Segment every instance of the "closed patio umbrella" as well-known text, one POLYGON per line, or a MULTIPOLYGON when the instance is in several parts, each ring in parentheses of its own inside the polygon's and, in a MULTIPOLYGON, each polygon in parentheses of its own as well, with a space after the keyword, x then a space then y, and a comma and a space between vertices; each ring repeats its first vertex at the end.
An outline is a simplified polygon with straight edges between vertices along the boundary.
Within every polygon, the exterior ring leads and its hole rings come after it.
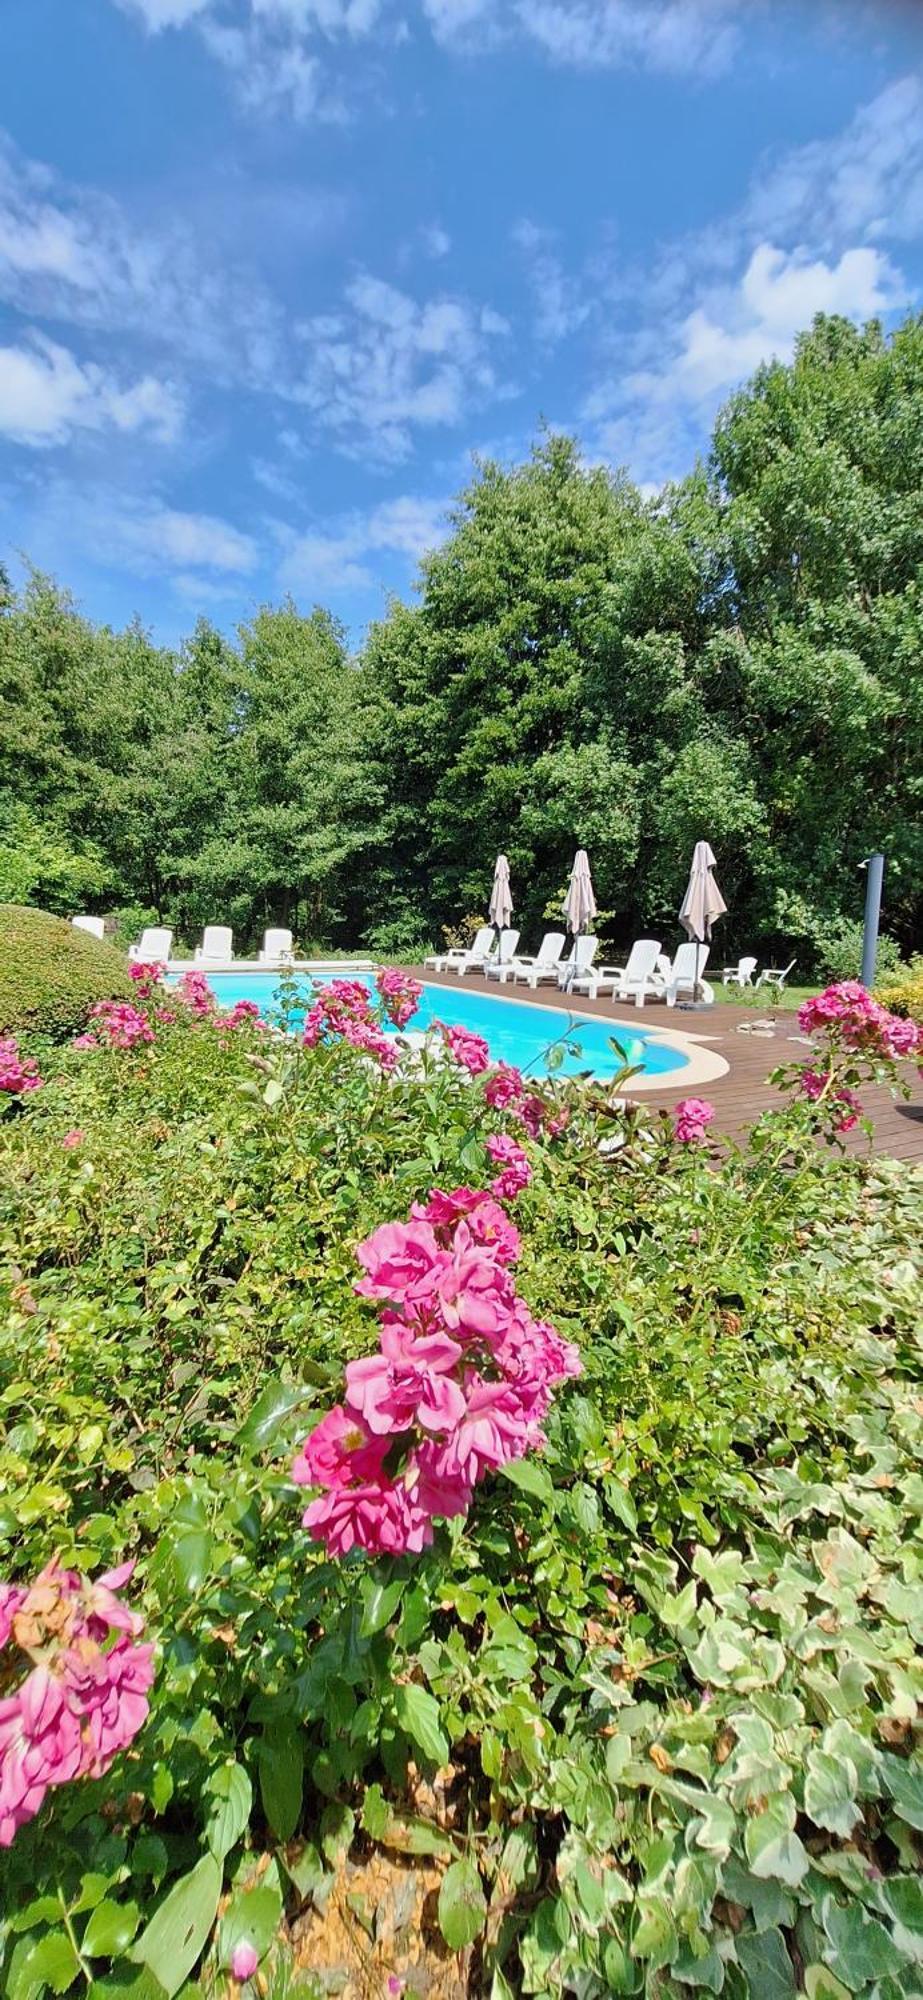
MULTIPOLYGON (((679 918, 688 936, 696 945, 694 996, 698 991, 699 975, 699 950, 702 944, 711 940, 713 924, 726 912, 726 905, 714 877, 715 856, 708 842, 703 840, 696 842, 688 884, 679 913, 679 918)), ((691 1005, 698 1004, 695 996, 691 1005)))
POLYGON ((589 927, 597 911, 587 853, 582 848, 577 851, 563 908, 568 928, 575 937, 589 927))
POLYGON ((503 931, 509 927, 512 911, 512 903, 509 866, 507 858, 503 853, 497 857, 488 914, 489 920, 498 931, 498 944, 503 931))

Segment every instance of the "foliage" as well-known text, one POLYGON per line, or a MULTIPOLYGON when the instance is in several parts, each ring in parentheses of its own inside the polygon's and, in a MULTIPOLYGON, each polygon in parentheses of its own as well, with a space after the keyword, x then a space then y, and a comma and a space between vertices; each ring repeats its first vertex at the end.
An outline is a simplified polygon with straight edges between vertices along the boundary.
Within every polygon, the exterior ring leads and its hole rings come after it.
POLYGON ((584 465, 574 441, 546 435, 523 466, 484 463, 458 500, 448 541, 422 564, 418 602, 392 604, 352 663, 336 625, 323 610, 261 609, 230 642, 203 620, 177 654, 154 646, 138 626, 120 634, 93 627, 42 577, 0 606, 0 871, 11 869, 9 893, 65 908, 75 897, 151 907, 185 937, 221 914, 246 944, 271 920, 290 925, 302 939, 408 955, 487 901, 496 852, 509 853, 519 928, 534 933, 565 882, 576 844, 588 845, 613 947, 649 930, 671 946, 693 841, 708 832, 729 907, 720 950, 797 958, 802 975, 855 976, 865 854, 886 852, 886 948, 908 954, 919 944, 923 871, 923 615, 921 611, 923 321, 911 319, 894 334, 819 317, 788 365, 764 367, 718 418, 710 461, 650 503, 627 480, 584 465))
POLYGON ((900 2000, 918 1991, 923 1764, 913 1749, 921 1634, 920 1171, 816 1148, 817 1107, 803 1097, 761 1120, 744 1150, 675 1144, 670 1119, 571 1084, 550 1090, 555 1135, 524 1137, 513 1101, 433 1048, 387 1074, 340 1033, 306 1049, 178 1003, 147 1044, 55 1052, 41 1089, 1 1129, 0 1528, 9 1576, 28 1582, 51 1556, 90 1576, 136 1558, 130 1596, 157 1648, 149 1723, 101 1779, 58 1788, 0 1861, 3 1990, 14 2000, 86 1987, 147 2000, 208 1990, 247 1945, 271 1996, 287 1994, 289 1927, 329 1904, 351 1846, 437 1869, 439 1924, 474 1993, 677 1999, 693 1991, 754 2000, 900 2000), (439 1187, 484 1186, 512 1131, 528 1151, 533 1179, 516 1197, 517 1289, 582 1352, 584 1375, 557 1396, 543 1454, 512 1462, 418 1558, 331 1560, 302 1533, 291 1460, 313 1416, 337 1403, 344 1365, 376 1347, 376 1312, 355 1290, 357 1245, 439 1187))
POLYGON ((78 930, 62 919, 31 908, 8 904, 0 906, 0 1032, 36 1033, 60 1039, 82 1026, 94 1002, 129 995, 131 990, 124 958, 109 945, 78 930))
POLYGON ((923 958, 917 956, 896 984, 885 984, 880 996, 884 1004, 898 1014, 909 1018, 923 1029, 923 958))

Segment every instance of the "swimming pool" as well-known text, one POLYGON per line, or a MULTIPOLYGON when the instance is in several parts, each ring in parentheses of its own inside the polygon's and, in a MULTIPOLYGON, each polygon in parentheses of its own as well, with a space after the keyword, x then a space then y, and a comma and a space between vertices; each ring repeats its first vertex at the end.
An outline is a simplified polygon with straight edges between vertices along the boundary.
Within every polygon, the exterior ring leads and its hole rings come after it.
MULTIPOLYGON (((603 1080, 615 1076, 627 1061, 651 1078, 687 1069, 690 1057, 672 1041, 599 1018, 472 990, 459 980, 457 988, 427 984, 408 1032, 424 1032, 436 1021, 462 1026, 486 1039, 493 1060, 513 1064, 536 1078, 552 1074, 547 1058, 551 1049, 563 1048, 563 1061, 553 1069, 556 1075, 589 1074, 603 1080), (620 1056, 611 1044, 616 1035, 623 1052, 620 1056)), ((278 1007, 279 983, 276 972, 232 968, 226 972, 208 969, 206 977, 221 1006, 229 1008, 242 1000, 255 1001, 263 1017, 270 1017, 278 1007)), ((374 978, 345 969, 341 976, 360 980, 373 991, 374 978)), ((335 973, 312 975, 317 984, 328 983, 335 973)), ((305 992, 310 984, 307 976, 295 975, 305 992)))

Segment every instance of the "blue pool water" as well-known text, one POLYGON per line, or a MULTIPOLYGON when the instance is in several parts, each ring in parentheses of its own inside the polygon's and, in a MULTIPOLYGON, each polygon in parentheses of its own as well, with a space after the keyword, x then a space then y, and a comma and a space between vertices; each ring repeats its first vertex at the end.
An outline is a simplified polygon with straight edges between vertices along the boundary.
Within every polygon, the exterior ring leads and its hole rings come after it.
MULTIPOLYGON (((564 1046, 564 1059, 556 1074, 590 1074, 599 1079, 612 1078, 627 1061, 649 1075, 680 1071, 689 1059, 673 1045, 617 1023, 518 1000, 478 992, 459 981, 453 988, 426 984, 419 1008, 407 1031, 425 1031, 435 1020, 464 1027, 484 1037, 494 1060, 508 1062, 537 1078, 549 1075, 548 1054, 550 1047, 564 1046), (612 1036, 618 1036, 623 1053, 621 1057, 612 1046, 612 1036)), ((232 971, 206 974, 220 1005, 229 1008, 242 999, 256 1002, 263 1016, 271 1016, 278 1005, 278 977, 273 971, 232 971)), ((346 972, 342 976, 359 979, 372 989, 373 977, 346 972)), ((317 984, 328 983, 333 973, 317 977, 317 984)), ((307 977, 299 976, 299 985, 306 991, 307 977)))

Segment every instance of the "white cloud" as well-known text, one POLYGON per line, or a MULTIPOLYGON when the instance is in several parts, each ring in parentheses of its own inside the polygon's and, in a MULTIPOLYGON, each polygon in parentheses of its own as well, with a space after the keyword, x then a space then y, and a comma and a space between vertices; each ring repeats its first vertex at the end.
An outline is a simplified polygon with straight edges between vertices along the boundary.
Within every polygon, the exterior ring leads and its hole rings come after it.
POLYGON ((730 67, 740 31, 732 16, 741 14, 741 0, 516 0, 514 12, 522 28, 556 61, 577 67, 642 67, 662 71, 711 77, 730 67))
POLYGON ((909 239, 923 234, 923 77, 908 76, 889 85, 857 112, 843 133, 793 149, 778 160, 768 162, 749 199, 742 218, 747 228, 766 236, 800 237, 808 232, 816 245, 863 237, 909 239))
POLYGON ((585 402, 583 416, 596 426, 594 445, 616 460, 628 462, 634 475, 662 479, 676 474, 722 398, 746 380, 764 362, 790 359, 797 334, 808 328, 817 313, 836 314, 862 321, 906 304, 904 282, 882 251, 869 245, 846 248, 834 264, 812 257, 802 248, 789 253, 766 242, 755 247, 736 285, 712 289, 705 300, 675 322, 657 326, 658 351, 667 357, 656 366, 622 372, 600 386, 585 402))
POLYGON ((534 330, 539 340, 550 345, 556 344, 585 324, 592 310, 592 301, 585 293, 582 281, 565 271, 555 251, 553 234, 525 219, 513 229, 513 240, 523 256, 530 285, 535 297, 534 330))
POLYGON ((371 555, 390 552, 414 563, 443 540, 449 531, 445 502, 414 496, 400 496, 373 509, 370 513, 346 516, 330 533, 314 531, 290 538, 279 570, 281 587, 309 594, 373 589, 378 580, 367 559, 371 555))
POLYGON ((179 511, 160 503, 134 503, 121 501, 99 509, 96 518, 104 522, 117 560, 140 575, 198 568, 236 575, 248 574, 257 566, 257 546, 251 538, 216 516, 179 511))
POLYGON ((385 460, 398 461, 410 452, 412 428, 456 424, 466 411, 498 392, 488 343, 507 331, 506 321, 488 309, 479 310, 467 300, 446 296, 421 303, 370 273, 360 273, 346 289, 346 310, 338 315, 318 315, 298 328, 308 347, 305 375, 295 396, 309 408, 317 424, 334 432, 344 450, 362 449, 385 460))
POLYGON ((423 12, 437 40, 448 43, 476 25, 490 22, 496 13, 495 0, 423 0, 423 12))
POLYGON ((367 34, 376 26, 381 14, 381 0, 251 0, 253 15, 282 21, 303 32, 314 28, 329 36, 342 34, 355 38, 367 34))
POLYGON ((117 201, 90 188, 68 185, 42 164, 26 158, 0 136, 0 298, 30 317, 63 321, 89 329, 128 333, 208 370, 209 379, 274 386, 284 374, 284 326, 281 311, 252 271, 231 257, 222 263, 185 220, 173 218, 162 228, 135 229, 117 201))
POLYGON ((422 246, 427 255, 437 260, 447 255, 452 247, 452 238, 438 222, 422 227, 419 233, 422 246))
POLYGON ((124 432, 147 430, 152 437, 166 444, 175 441, 181 428, 182 402, 174 386, 147 375, 123 387, 98 364, 78 361, 71 351, 32 329, 25 336, 25 344, 0 348, 0 433, 19 443, 39 447, 63 443, 73 432, 112 429, 124 432))
POLYGON ((211 4, 211 0, 116 0, 116 4, 126 13, 140 19, 149 32, 155 33, 167 28, 179 28, 187 25, 211 4))

